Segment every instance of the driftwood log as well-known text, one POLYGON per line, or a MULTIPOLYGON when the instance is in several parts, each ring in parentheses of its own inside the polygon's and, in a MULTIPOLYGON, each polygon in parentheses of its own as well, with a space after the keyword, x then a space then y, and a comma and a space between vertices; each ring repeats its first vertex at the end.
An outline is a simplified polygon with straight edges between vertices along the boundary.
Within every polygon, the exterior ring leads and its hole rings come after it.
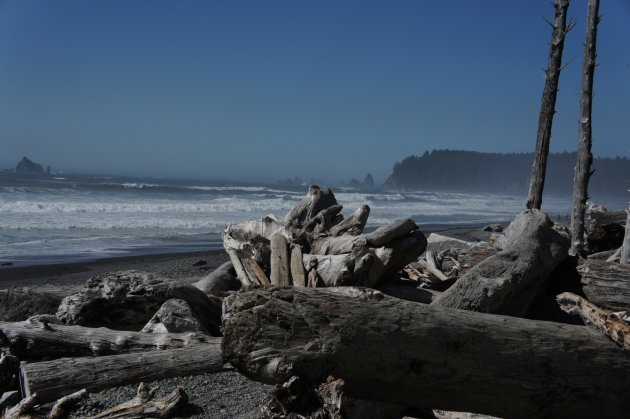
POLYGON ((347 396, 413 406, 482 413, 511 418, 553 417, 618 418, 627 414, 627 389, 630 384, 630 353, 622 351, 605 337, 590 328, 463 311, 414 303, 388 297, 374 290, 350 297, 325 289, 315 289, 262 287, 238 293, 226 301, 224 337, 222 347, 226 359, 248 377, 271 384, 286 382, 293 376, 312 382, 325 382, 328 376, 343 379, 347 396))
POLYGON ((602 309, 584 298, 572 293, 566 292, 557 296, 557 300, 562 310, 570 314, 579 315, 586 324, 593 327, 603 333, 625 350, 630 351, 630 324, 625 322, 621 315, 625 315, 625 312, 617 313, 612 313, 602 309))
POLYGON ((432 305, 506 315, 523 316, 536 295, 543 289, 550 274, 566 257, 569 246, 569 240, 567 236, 553 228, 553 223, 546 214, 538 210, 528 210, 517 216, 504 232, 503 236, 497 239, 497 244, 502 250, 478 264, 467 272, 451 287, 435 298, 432 305))
POLYGON ((241 284, 236 277, 236 273, 232 264, 229 260, 223 264, 200 280, 192 284, 194 286, 198 288, 207 294, 222 296, 227 292, 238 290, 241 286, 241 284))
POLYGON ((22 367, 22 377, 25 391, 30 394, 37 393, 39 402, 48 402, 56 400, 64 395, 84 388, 89 392, 95 392, 108 388, 148 381, 222 371, 224 364, 219 340, 186 348, 162 350, 96 357, 61 358, 51 361, 28 363, 22 367))
POLYGON ((624 231, 624 240, 621 248, 620 257, 620 263, 625 264, 630 264, 630 208, 626 212, 626 223, 624 231))
POLYGON ((155 334, 127 331, 118 331, 105 328, 90 328, 79 326, 66 326, 28 321, 11 323, 0 323, 0 343, 4 346, 8 347, 13 354, 24 360, 47 358, 51 359, 65 357, 98 356, 147 351, 157 349, 170 349, 183 348, 205 343, 219 342, 219 338, 214 338, 198 333, 167 333, 155 334))
POLYGON ((359 285, 372 287, 383 278, 389 278, 419 256, 426 249, 426 239, 411 219, 397 221, 368 233, 362 234, 369 214, 369 207, 365 204, 345 220, 341 214, 342 206, 338 204, 332 190, 312 185, 306 196, 283 220, 272 216, 228 226, 223 233, 224 246, 236 271, 236 275, 243 285, 268 285, 309 287, 322 286, 359 285))
POLYGON ((590 302, 607 309, 614 310, 624 310, 630 312, 630 266, 612 262, 579 259, 577 269, 580 276, 580 280, 584 294, 590 302))
POLYGON ((221 301, 219 297, 208 295, 197 287, 153 275, 149 273, 133 271, 126 271, 96 276, 88 280, 80 292, 63 299, 55 315, 66 324, 96 327, 104 327, 123 330, 141 330, 167 300, 175 298, 186 301, 203 327, 214 336, 220 336, 221 301))
POLYGON ((188 397, 185 391, 179 387, 174 390, 165 396, 160 398, 155 398, 155 394, 159 387, 149 389, 145 383, 140 383, 136 396, 132 399, 122 404, 106 410, 103 412, 90 418, 91 419, 116 419, 165 418, 169 418, 186 406, 188 402, 188 397))

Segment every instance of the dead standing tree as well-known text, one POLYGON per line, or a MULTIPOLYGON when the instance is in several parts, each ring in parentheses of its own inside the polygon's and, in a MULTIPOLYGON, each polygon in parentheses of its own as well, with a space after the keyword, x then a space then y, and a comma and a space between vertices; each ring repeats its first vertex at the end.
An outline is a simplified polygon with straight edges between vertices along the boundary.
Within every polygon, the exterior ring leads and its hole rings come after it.
POLYGON ((571 224, 572 243, 569 253, 573 255, 581 255, 584 251, 584 220, 586 201, 588 197, 588 185, 591 174, 592 155, 591 151, 592 139, 592 123, 591 119, 592 107, 592 96, 594 73, 596 62, 596 46, 597 26, 599 22, 599 0, 589 0, 584 58, 583 62, 580 107, 579 134, 579 140, 577 156, 577 162, 575 167, 571 224))
POLYGON ((539 117, 536 148, 530 181, 528 197, 526 205, 527 209, 541 209, 546 168, 554 114, 560 74, 562 69, 562 57, 565 37, 575 24, 571 20, 567 26, 567 12, 569 5, 569 0, 555 0, 555 15, 553 23, 549 22, 552 28, 552 37, 543 93, 539 117))

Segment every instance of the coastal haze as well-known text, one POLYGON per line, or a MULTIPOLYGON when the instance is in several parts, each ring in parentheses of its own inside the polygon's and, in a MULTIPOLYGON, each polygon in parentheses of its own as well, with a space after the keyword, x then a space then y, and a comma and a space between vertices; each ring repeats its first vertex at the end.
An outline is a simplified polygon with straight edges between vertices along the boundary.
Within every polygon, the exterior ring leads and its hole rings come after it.
MULTIPOLYGON (((553 17, 553 7, 547 0, 523 1, 386 2, 382 1, 315 2, 95 1, 0 1, 0 168, 12 168, 23 155, 63 172, 273 182, 295 176, 320 179, 333 183, 372 173, 377 184, 383 183, 397 160, 433 149, 460 149, 491 152, 533 152, 551 29, 544 19, 553 17)), ((593 120, 593 151, 596 156, 628 156, 630 128, 630 49, 630 3, 625 0, 607 0, 601 5, 593 120)), ((586 5, 575 1, 568 13, 577 23, 566 39, 564 57, 568 64, 562 72, 551 149, 558 152, 576 150, 579 91, 586 5)))
MULTIPOLYGON (((534 147, 550 30, 544 19, 554 12, 548 1, 366 2, 269 3, 247 2, 71 2, 7 1, 0 3, 0 188, 0 263, 15 265, 71 261, 125 255, 221 248, 220 233, 227 224, 274 214, 281 218, 303 197, 310 182, 332 187, 347 216, 363 203, 371 206, 370 229, 409 216, 425 230, 510 221, 524 206, 532 155, 534 147), (17 171, 16 163, 30 160, 41 169, 17 171)), ((621 209, 627 202, 630 75, 630 5, 624 0, 610 0, 602 3, 593 117, 595 168, 590 197, 610 208, 621 209)), ((580 62, 583 44, 586 8, 576 2, 569 11, 578 24, 568 35, 550 150, 570 153, 576 149, 580 62)), ((574 154, 552 155, 543 209, 554 218, 567 218, 574 154), (562 168, 554 172, 553 160, 562 161, 562 168)))

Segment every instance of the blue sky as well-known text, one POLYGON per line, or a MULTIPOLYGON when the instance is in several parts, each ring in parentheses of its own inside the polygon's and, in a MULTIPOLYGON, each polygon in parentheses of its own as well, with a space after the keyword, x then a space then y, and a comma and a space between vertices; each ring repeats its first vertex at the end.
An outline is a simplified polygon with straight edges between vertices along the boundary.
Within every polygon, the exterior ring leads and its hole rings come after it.
MULTIPOLYGON (((554 17, 550 0, 368 1, 79 1, 15 0, 0 2, 0 168, 13 167, 23 155, 62 171, 272 181, 294 176, 346 180, 372 172, 379 183, 385 180, 396 160, 436 148, 507 152, 533 151, 550 34, 545 18, 554 17)), ((593 120, 594 154, 630 156, 630 1, 603 0, 601 10, 593 120)), ((578 105, 587 0, 573 0, 568 14, 578 22, 565 43, 565 62, 571 61, 562 74, 551 147, 553 151, 576 150, 578 105)))

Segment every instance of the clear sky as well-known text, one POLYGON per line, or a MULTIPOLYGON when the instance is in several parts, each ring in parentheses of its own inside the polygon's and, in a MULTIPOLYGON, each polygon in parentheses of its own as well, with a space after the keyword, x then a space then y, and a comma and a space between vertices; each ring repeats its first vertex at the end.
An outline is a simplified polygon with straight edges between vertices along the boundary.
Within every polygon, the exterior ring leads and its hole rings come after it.
MULTIPOLYGON (((551 0, 365 1, 258 1, 0 0, 0 168, 12 168, 23 155, 59 171, 271 181, 295 176, 345 180, 372 172, 378 182, 384 182, 396 160, 436 148, 507 152, 533 151, 551 29, 542 18, 553 19, 551 0)), ((630 156, 630 0, 602 0, 593 116, 594 154, 630 156)), ((571 61, 562 74, 551 147, 553 151, 575 150, 586 9, 586 0, 573 0, 568 14, 578 22, 565 43, 565 61, 571 61)))

